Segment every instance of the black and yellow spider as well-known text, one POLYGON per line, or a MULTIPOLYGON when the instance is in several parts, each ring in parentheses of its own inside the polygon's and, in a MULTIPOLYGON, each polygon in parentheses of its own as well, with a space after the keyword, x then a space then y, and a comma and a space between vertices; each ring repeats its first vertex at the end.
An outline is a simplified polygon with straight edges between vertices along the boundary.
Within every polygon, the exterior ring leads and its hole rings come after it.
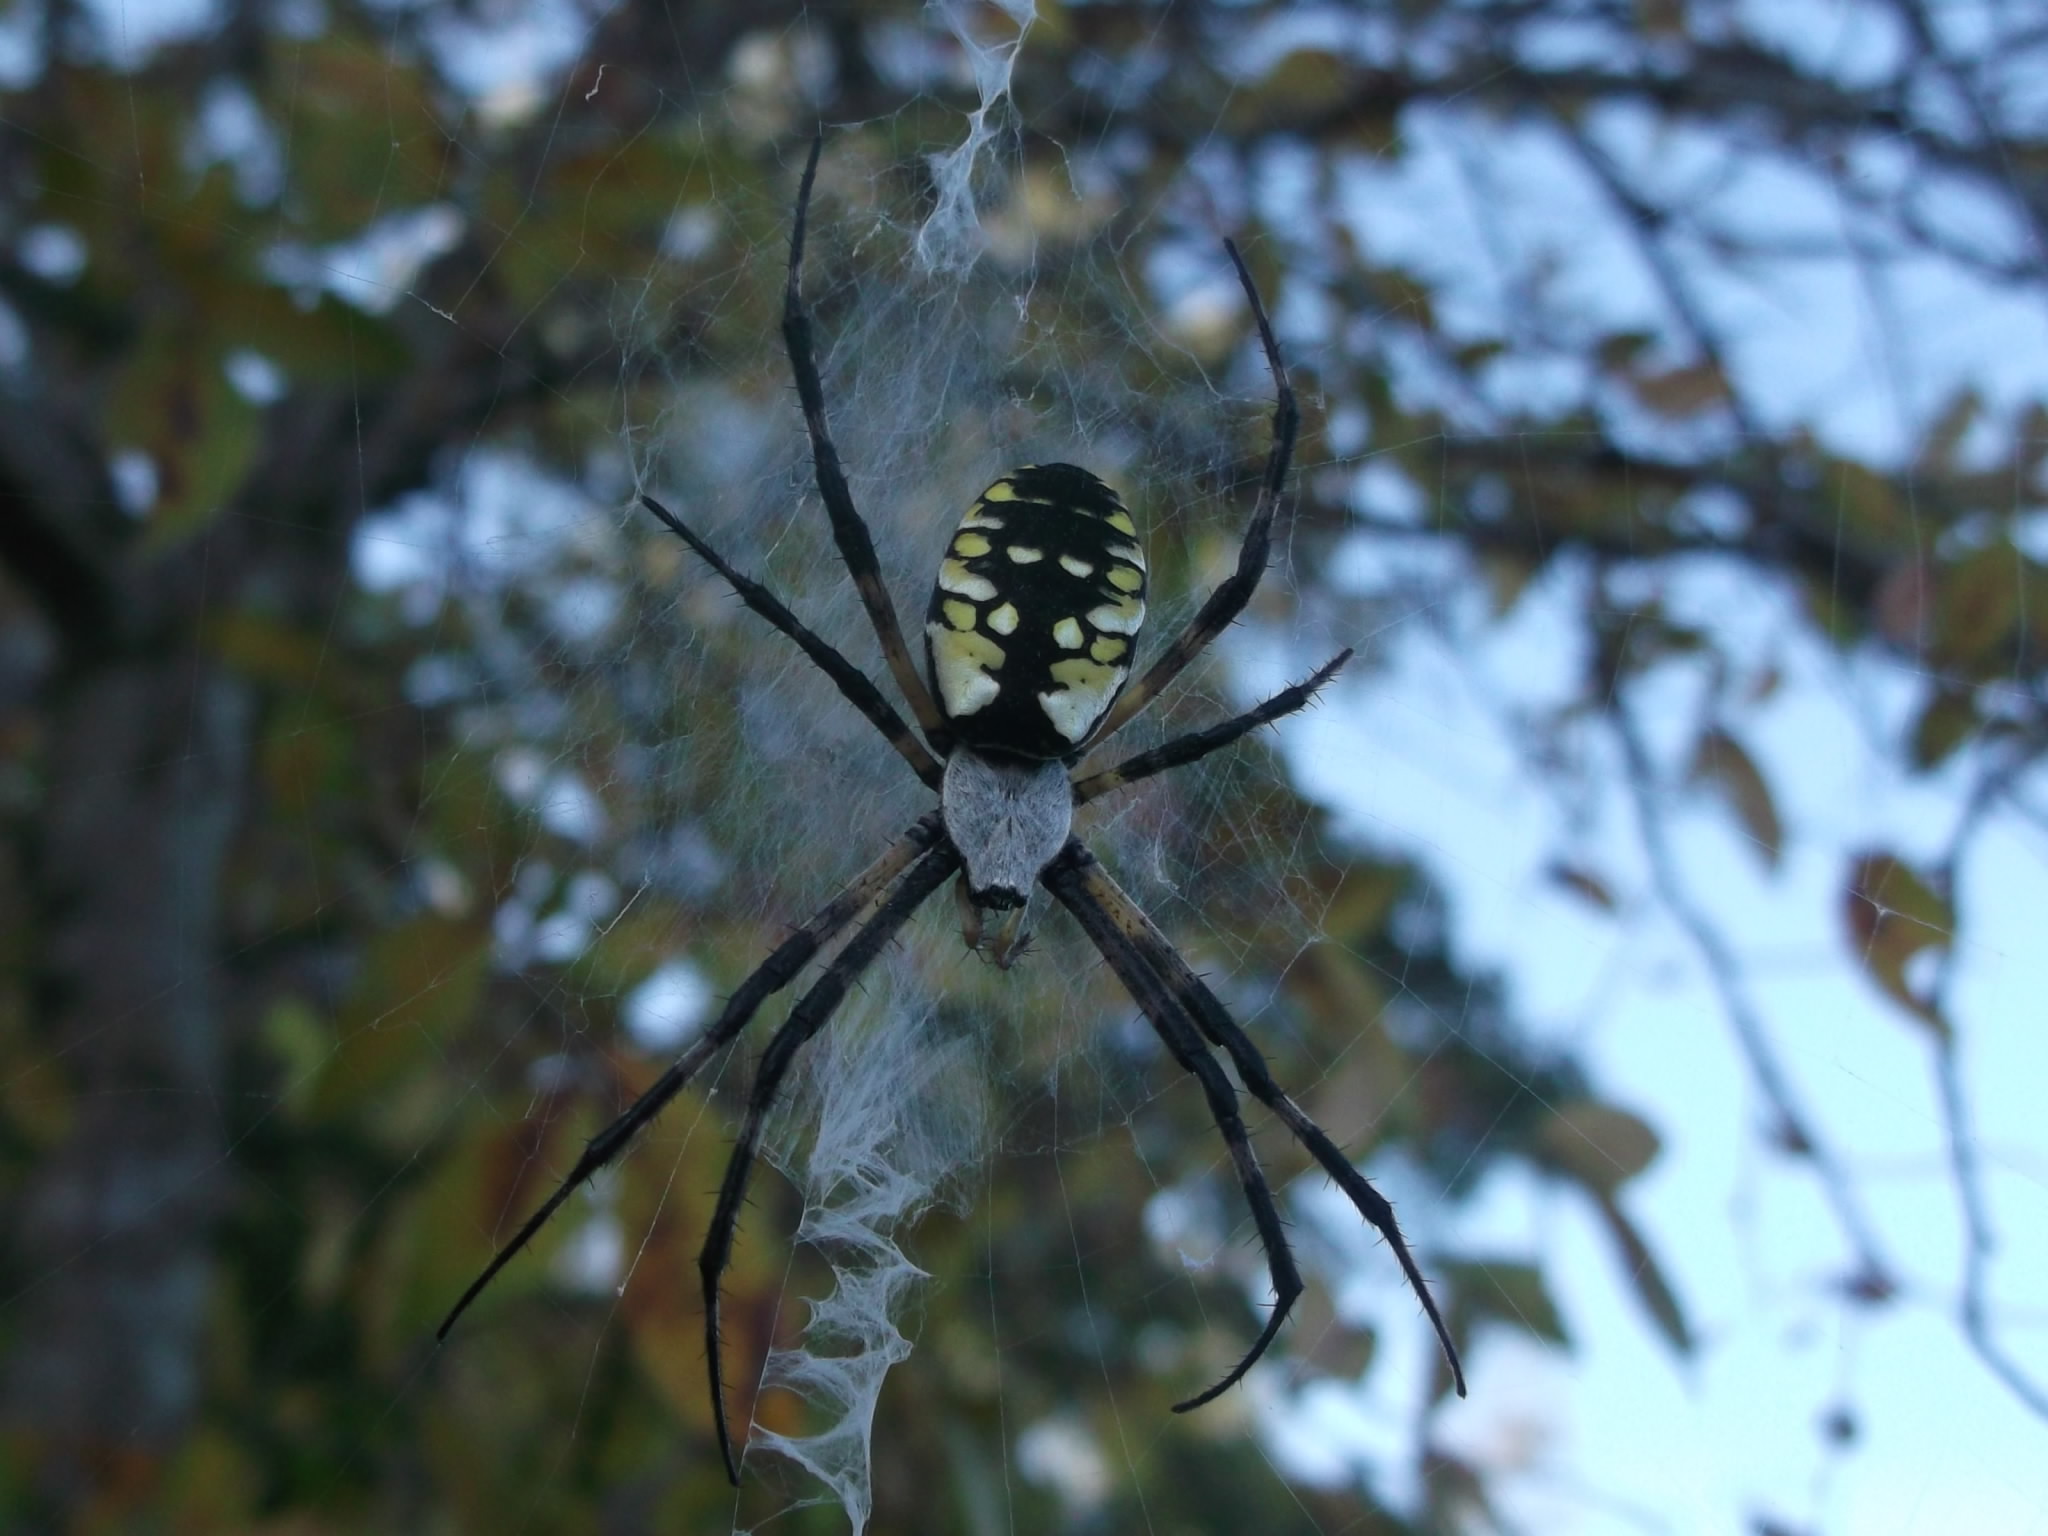
POLYGON ((465 1291, 439 1329, 440 1338, 577 1187, 605 1167, 752 1018, 856 918, 868 914, 765 1047, 699 1260, 713 1411, 726 1472, 736 1485, 739 1471, 723 1409, 718 1291, 765 1121, 798 1051, 825 1026, 849 989, 921 905, 957 870, 967 943, 1006 966, 1020 950, 1018 923, 1033 886, 1041 885, 1074 916, 1182 1068, 1199 1081, 1233 1161, 1267 1258, 1276 1300, 1264 1328, 1237 1366, 1175 1412, 1201 1407, 1235 1384, 1268 1348, 1303 1288, 1279 1213, 1239 1113, 1237 1091, 1210 1048, 1221 1047, 1250 1094, 1280 1119, 1386 1240, 1437 1334, 1459 1395, 1466 1390, 1453 1342, 1385 1199, 1273 1079, 1260 1052, 1165 936, 1069 830, 1074 808, 1146 777, 1193 762, 1302 707, 1352 655, 1348 648, 1312 676, 1238 716, 1083 775, 1078 761, 1143 709, 1243 610, 1261 579, 1297 429, 1296 404, 1260 297, 1234 244, 1224 243, 1248 299, 1277 390, 1272 449, 1235 569, 1135 684, 1126 688, 1145 605, 1145 562, 1132 520, 1114 491, 1089 472, 1064 463, 1023 467, 994 482, 967 512, 943 557, 924 626, 930 689, 915 667, 829 434, 801 281, 807 214, 822 142, 814 142, 802 177, 791 236, 782 328, 813 451, 816 481, 843 558, 923 741, 863 673, 650 496, 642 503, 733 587, 745 604, 797 644, 942 800, 742 981, 719 1015, 643 1096, 593 1138, 565 1180, 465 1291), (1000 914, 997 933, 984 937, 984 915, 1000 914))

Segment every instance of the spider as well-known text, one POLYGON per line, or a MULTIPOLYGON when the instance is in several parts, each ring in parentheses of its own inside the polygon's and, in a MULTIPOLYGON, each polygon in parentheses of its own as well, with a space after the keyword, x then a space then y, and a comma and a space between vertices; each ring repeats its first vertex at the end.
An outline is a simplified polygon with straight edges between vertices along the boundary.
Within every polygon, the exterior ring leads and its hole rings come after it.
POLYGON ((617 1158, 711 1058, 739 1035, 768 997, 789 985, 845 928, 866 916, 765 1046, 700 1256, 711 1403, 724 1470, 736 1486, 740 1472, 724 1410, 718 1294, 765 1123, 794 1059, 914 912, 956 872, 966 943, 1006 968, 1023 954, 1022 910, 1037 885, 1074 916, 1181 1068, 1198 1080, 1235 1168, 1266 1257, 1276 1301, 1256 1341, 1220 1380, 1173 1410, 1198 1409, 1237 1383, 1272 1343, 1304 1287, 1276 1204, 1239 1112, 1237 1091, 1211 1049, 1223 1050, 1249 1094, 1278 1117, 1386 1241, 1437 1335, 1459 1396, 1467 1390, 1455 1346, 1386 1200, 1274 1080, 1260 1051, 1157 926, 1070 831, 1073 809, 1158 773, 1194 762, 1303 707, 1353 655, 1347 648, 1314 674, 1230 720, 1177 737, 1101 771, 1082 773, 1080 760, 1153 701, 1244 610, 1264 571, 1299 419, 1278 344, 1252 278, 1233 241, 1223 242, 1249 303, 1276 390, 1272 447, 1235 569, 1135 683, 1127 687, 1144 610, 1146 566, 1132 519, 1113 490, 1088 471, 1066 464, 1027 465, 993 482, 969 510, 949 542, 926 613, 925 650, 931 686, 918 674, 831 438, 801 281, 808 214, 823 138, 814 139, 798 190, 789 248, 782 331, 812 449, 816 484, 843 560, 923 741, 872 680, 660 503, 643 494, 641 503, 729 584, 747 606, 801 648, 941 801, 744 978, 716 1018, 639 1099, 592 1139, 569 1174, 469 1286, 439 1328, 439 1339, 574 1191, 617 1158))

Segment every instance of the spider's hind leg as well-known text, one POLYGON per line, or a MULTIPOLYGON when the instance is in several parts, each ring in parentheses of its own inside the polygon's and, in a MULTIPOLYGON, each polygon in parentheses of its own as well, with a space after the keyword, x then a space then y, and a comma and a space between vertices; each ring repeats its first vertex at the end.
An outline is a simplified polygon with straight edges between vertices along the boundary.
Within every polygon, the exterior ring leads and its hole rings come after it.
POLYGON ((958 856, 950 846, 942 844, 923 854, 797 1003, 764 1049, 698 1262, 705 1312, 705 1338, 711 1403, 720 1451, 730 1482, 739 1485, 739 1463, 724 1409, 724 1376, 719 1333, 721 1281, 733 1249, 738 1220, 763 1132, 785 1077, 803 1046, 824 1028, 850 988, 883 951, 915 911, 957 867, 958 856))
POLYGON ((1276 1115, 1387 1244, 1436 1335, 1455 1391, 1462 1398, 1467 1390, 1460 1358, 1449 1328, 1398 1225, 1392 1205, 1355 1166, 1336 1143, 1277 1085, 1259 1049, 1151 919, 1077 842, 1047 874, 1047 885, 1080 920, 1129 987, 1132 974, 1164 991, 1177 1016, 1191 1019, 1205 1038, 1230 1056, 1248 1093, 1276 1115))
POLYGON ((1236 1384, 1267 1351, 1305 1288, 1271 1188, 1261 1168, 1238 1106, 1237 1090, 1204 1041, 1183 1002, 1156 966, 1140 951, 1129 915, 1104 904, 1093 886, 1101 866, 1079 840, 1072 840, 1044 874, 1043 883, 1075 918, 1149 1021, 1178 1065, 1198 1081, 1231 1158, 1267 1260, 1275 1301, 1262 1330, 1238 1363, 1210 1388, 1173 1406, 1176 1413, 1202 1407, 1236 1384))

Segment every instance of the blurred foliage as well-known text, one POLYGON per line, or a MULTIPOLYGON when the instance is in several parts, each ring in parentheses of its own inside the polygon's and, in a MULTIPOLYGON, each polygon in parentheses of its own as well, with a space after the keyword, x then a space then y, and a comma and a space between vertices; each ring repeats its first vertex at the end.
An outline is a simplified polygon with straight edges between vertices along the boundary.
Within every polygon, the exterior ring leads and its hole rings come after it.
MULTIPOLYGON (((680 950, 727 990, 822 891, 779 884, 769 846, 714 892, 652 895, 569 964, 503 962, 497 925, 540 838, 476 744, 517 740, 533 698, 570 710, 534 735, 609 786, 633 780, 615 745, 653 720, 697 743, 675 800, 730 801, 749 781, 740 684, 762 653, 751 630, 706 619, 687 676, 657 655, 598 656, 586 668, 668 690, 557 685, 409 703, 421 663, 490 641, 453 602, 426 624, 352 585, 348 553, 362 516, 455 479, 465 452, 500 447, 597 496, 618 419, 653 420, 673 379, 634 374, 629 326, 656 315, 744 400, 770 388, 790 159, 816 117, 843 123, 831 153, 924 197, 920 155, 955 142, 968 97, 954 77, 907 89, 882 64, 906 34, 953 46, 917 6, 620 8, 531 103, 464 95, 432 30, 468 8, 230 7, 214 27, 120 65, 86 13, 53 4, 4 108, 6 379, 0 470, 0 1154, 9 1195, 0 1525, 11 1531, 716 1531, 734 1519, 705 1400, 693 1263, 725 1153, 725 1102, 686 1097, 604 1191, 632 1258, 622 1297, 564 1283, 574 1207, 442 1350, 431 1330, 500 1234, 659 1069, 621 1034, 615 1000, 680 950), (341 254, 431 214, 449 227, 423 268, 352 288, 329 280, 341 254), (143 1170, 191 1159, 139 1229, 48 1201, 83 1178, 113 1205, 143 1170), (710 256, 657 259, 677 208, 727 210, 710 256), (221 114, 247 116, 258 152, 209 150, 221 114), (133 1006, 81 1002, 134 968, 133 1006), (112 813, 164 781, 168 798, 139 823, 112 813), (47 1363, 105 1357, 54 1395, 47 1363), (146 1334, 182 1374, 128 1355, 146 1334), (192 831, 225 818, 217 857, 192 831)), ((1965 450, 1982 404, 1959 394, 1902 476, 1755 427, 1712 351, 1676 362, 1628 335, 1579 338, 1584 363, 1642 413, 1729 429, 1709 456, 1649 456, 1598 414, 1472 422, 1392 391, 1382 346, 1331 345, 1298 365, 1310 388, 1297 512, 1304 594, 1369 629, 1358 599, 1312 587, 1320 553, 1374 521, 1323 478, 1337 405, 1363 405, 1385 462, 1435 490, 1430 531, 1468 556, 1503 614, 1545 569, 1584 562, 1593 660, 1567 715, 1598 717, 1632 681, 1705 644, 1651 604, 1609 599, 1607 579, 1667 558, 1726 557, 1787 588, 1835 642, 1920 657, 1937 678, 1904 750, 1931 770, 1973 739, 2041 740, 2034 616, 2048 609, 2048 571, 2016 541, 2011 488, 2038 483, 2048 421, 2020 423, 2009 457, 1965 450), (1697 517, 1705 490, 1742 505, 1735 534, 1697 517)), ((1434 1453, 1422 1508, 1397 1516, 1366 1488, 1284 1487, 1232 1399, 1185 1418, 1168 1406, 1234 1358, 1258 1324, 1259 1255, 1236 1247, 1191 1286, 1138 1233, 1156 1179, 1233 1200, 1196 1093, 1165 1091, 1118 1134, 1075 1140, 1048 1094, 1016 1107, 1006 1156, 970 1209, 928 1216, 908 1247, 932 1277, 917 1352, 889 1381, 875 1432, 879 1531, 1433 1531, 1484 1502, 1480 1475, 1434 1453), (1109 1485, 1083 1502, 1016 1473, 1022 1429, 1074 1424, 1098 1447, 1109 1485)), ((1202 783, 1221 809, 1180 826, 1164 784, 1145 810, 1198 884, 1197 963, 1278 984, 1261 1038, 1315 1115, 1360 1159, 1394 1145, 1451 1200, 1505 1164, 1535 1168, 1592 1203, 1649 1318, 1675 1351, 1692 1347, 1680 1294, 1625 1213, 1625 1186, 1656 1158, 1657 1133, 1523 1040, 1507 999, 1453 956, 1414 873, 1331 844, 1280 876, 1321 932, 1306 948, 1237 867, 1314 837, 1315 820, 1252 747, 1202 783)), ((1134 290, 1161 229, 1134 213, 1257 176, 1261 151, 1283 143, 1328 183, 1347 155, 1401 156, 1404 111, 1453 99, 1570 124, 1599 100, 1634 96, 1630 69, 1542 72, 1514 58, 1510 32, 1546 8, 1409 5, 1402 25, 1444 39, 1431 68, 1382 68, 1304 43, 1248 77, 1230 54, 1269 7, 1043 6, 1015 78, 1025 196, 990 215, 1113 245, 1134 290), (1110 133, 1129 136, 1111 195, 1069 197, 1056 146, 1110 133)), ((1656 5, 1607 23, 1687 58, 1649 71, 1673 122, 1728 122, 1799 153, 1818 143, 1835 88, 1780 56, 1688 35, 1686 5, 1656 5)), ((1914 961, 1949 944, 1956 916, 1936 874, 1874 849, 1843 879, 1845 926, 1874 984, 1933 1032, 1950 1029, 1914 961)), ((1369 263, 1337 220, 1251 247, 1269 293, 1295 254, 1316 248, 1333 316, 1378 316, 1480 395, 1506 344, 1445 334, 1428 283, 1369 263)), ((1792 835, 1726 707, 1771 685, 1722 660, 1678 770, 1725 800, 1770 866, 1792 835)), ((794 1326, 785 1186, 762 1178, 725 1292, 733 1381, 794 1326)), ((1423 1256, 1466 1343, 1502 1327, 1570 1348, 1566 1315, 1529 1255, 1441 1264, 1423 1256)), ((1321 1275, 1270 1374, 1304 1382, 1365 1370, 1375 1342, 1345 1321, 1321 1275)), ((716 602, 660 540, 637 532, 587 559, 695 624, 716 602)), ((1160 591, 1202 583, 1231 538, 1229 519, 1159 540, 1160 591)), ((1029 1017, 1027 977, 969 980, 962 1018, 1029 1017)), ((1245 505, 1265 426, 1251 417, 1220 490, 1245 505)), ((1607 871, 1559 865, 1555 877, 1600 909, 1617 902, 1607 871)), ((778 1469, 753 1461, 738 1510, 776 1506, 778 1469)), ((1307 1162, 1270 1130, 1260 1142, 1278 1183, 1307 1162)), ((1089 1002, 1105 1022, 1134 1012, 1101 976, 1089 1002)), ((839 1530, 837 1512, 808 1509, 777 1531, 839 1530)), ((1078 349, 1096 332, 1066 316, 1045 328, 1078 349)), ((1154 1053, 1097 1064, 1156 1080, 1154 1053)), ((614 804, 618 848, 647 832, 614 804)), ((1180 400, 1162 380, 1160 437, 1180 400)))

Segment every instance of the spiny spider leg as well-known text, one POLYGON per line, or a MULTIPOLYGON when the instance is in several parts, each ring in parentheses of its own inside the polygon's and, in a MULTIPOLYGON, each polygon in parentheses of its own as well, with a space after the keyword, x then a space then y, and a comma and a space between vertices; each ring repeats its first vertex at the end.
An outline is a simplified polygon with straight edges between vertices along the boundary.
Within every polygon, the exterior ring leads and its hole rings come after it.
POLYGON ((823 141, 821 131, 813 141, 800 185, 791 234, 783 319, 784 339, 812 447, 816 483, 830 519, 836 543, 870 619, 894 679, 928 739, 945 735, 944 722, 907 648, 868 529, 854 503, 827 422, 822 385, 815 360, 811 322, 800 291, 808 212, 823 141))
POLYGON ((797 1052, 824 1027, 854 980, 864 973, 915 910, 959 867, 959 857, 949 843, 942 843, 923 856, 793 1008, 762 1053, 739 1136, 727 1164, 716 1208, 698 1260, 703 1291, 710 1388, 719 1445, 730 1481, 738 1487, 739 1474, 723 1403, 723 1376, 718 1332, 720 1279, 731 1255, 741 1205, 765 1121, 797 1052))
POLYGON ((764 586, 743 575, 722 558, 714 548, 654 498, 643 493, 641 503, 730 584, 743 603, 796 643, 832 680, 845 698, 873 724, 928 787, 939 790, 943 769, 866 674, 804 624, 764 586))
POLYGON ((1269 560, 1272 526, 1291 461, 1300 416, 1276 338, 1254 282, 1233 240, 1223 241, 1247 297, 1276 388, 1272 442, 1256 506, 1242 542, 1234 572, 1214 590, 1190 623, 1106 714, 1090 738, 1099 743, 1129 721, 1178 676, 1243 610, 1260 582, 1269 560))
POLYGON ((1243 1358, 1221 1379, 1199 1395, 1174 1405, 1174 1412, 1186 1412, 1210 1402, 1237 1383, 1270 1346, 1304 1288, 1272 1192, 1257 1159, 1238 1108, 1237 1091, 1196 1030, 1183 1005, 1135 945, 1124 921, 1091 896, 1085 872, 1099 866, 1081 842, 1072 838, 1042 877, 1044 885, 1073 915, 1160 1036, 1177 1063, 1200 1082, 1217 1126, 1228 1148, 1267 1257, 1275 1301, 1265 1327, 1243 1358))
POLYGON ((571 1172, 463 1293, 437 1330, 436 1338, 444 1341, 456 1322, 493 1279, 531 1240, 572 1193, 619 1156, 637 1134, 671 1102, 709 1058, 735 1038, 766 999, 789 984, 830 940, 908 867, 942 841, 941 818, 937 811, 929 813, 767 957, 730 997, 718 1018, 630 1107, 591 1139, 571 1172))
MULTIPOLYGON (((1072 860, 1075 874, 1061 878, 1085 904, 1099 905, 1116 931, 1123 934, 1195 1020, 1208 1039, 1227 1051, 1248 1091, 1282 1121, 1389 1246, 1435 1331, 1458 1396, 1467 1395, 1461 1362, 1446 1323, 1399 1228, 1392 1206, 1320 1127, 1276 1083, 1260 1051, 1154 922, 1083 848, 1081 858, 1072 860)), ((1074 843, 1060 862, 1072 859, 1074 843)))
POLYGON ((1072 800, 1077 807, 1115 790, 1167 770, 1193 763, 1260 727, 1303 708, 1355 653, 1348 647, 1310 677, 1279 692, 1248 711, 1225 722, 1185 734, 1129 758, 1111 768, 1075 780, 1072 800))

